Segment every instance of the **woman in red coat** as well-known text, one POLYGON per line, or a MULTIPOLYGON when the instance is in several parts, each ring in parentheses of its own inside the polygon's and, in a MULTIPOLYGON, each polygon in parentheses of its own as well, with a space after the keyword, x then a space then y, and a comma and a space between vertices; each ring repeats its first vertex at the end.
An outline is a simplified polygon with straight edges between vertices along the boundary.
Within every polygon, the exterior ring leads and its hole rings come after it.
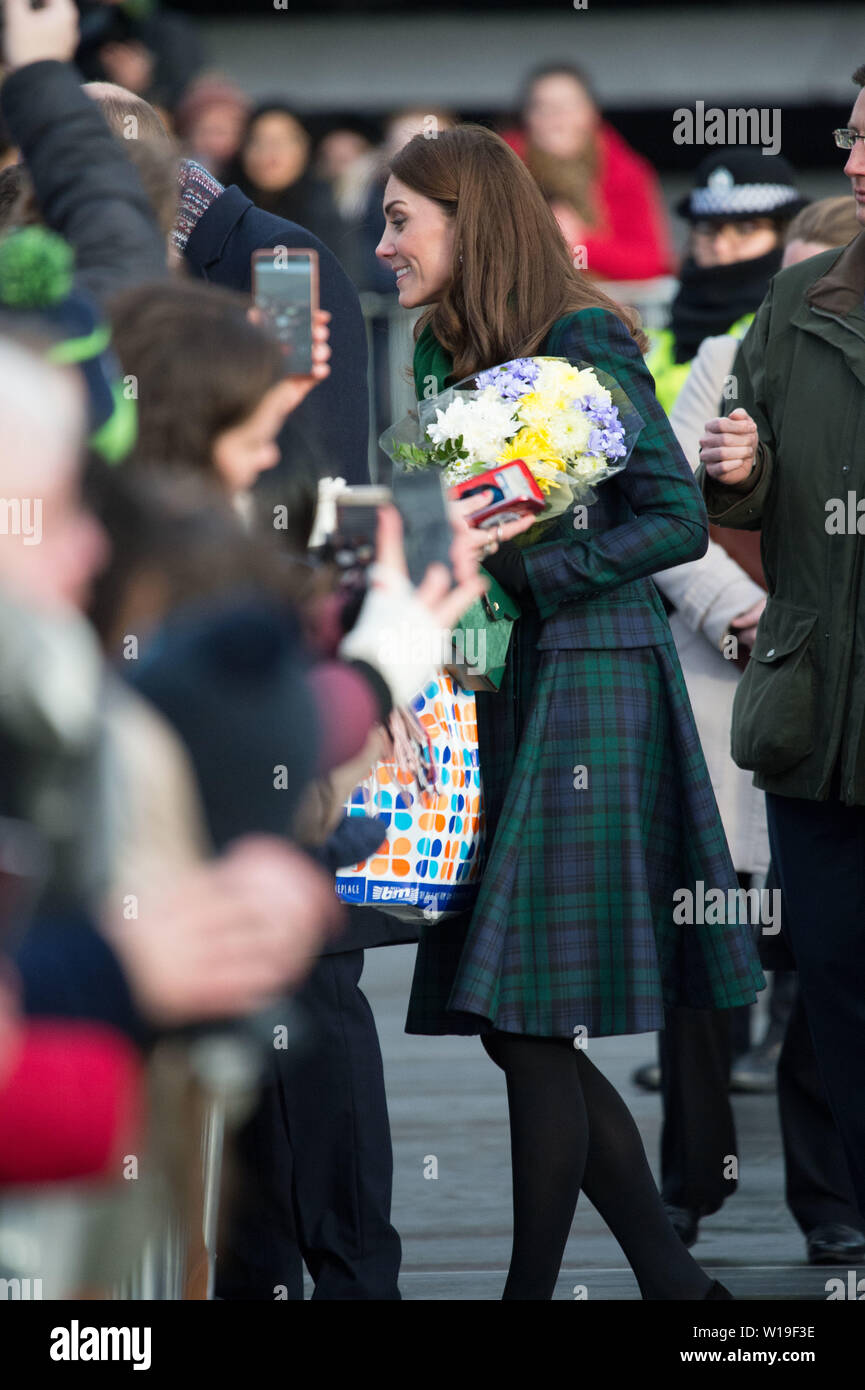
POLYGON ((604 122, 586 78, 576 67, 565 64, 541 68, 530 77, 521 106, 524 129, 505 132, 503 138, 526 163, 551 206, 568 244, 573 248, 577 264, 592 275, 613 280, 641 280, 672 273, 674 261, 666 213, 657 176, 649 163, 634 151, 614 129, 604 122))

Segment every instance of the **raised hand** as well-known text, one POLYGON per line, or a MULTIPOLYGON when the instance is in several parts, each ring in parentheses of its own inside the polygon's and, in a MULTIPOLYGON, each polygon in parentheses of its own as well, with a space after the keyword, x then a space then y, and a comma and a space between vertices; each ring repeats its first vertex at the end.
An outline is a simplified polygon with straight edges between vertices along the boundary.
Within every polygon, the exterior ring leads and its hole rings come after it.
POLYGON ((79 33, 78 10, 73 0, 45 0, 41 9, 31 9, 30 0, 5 0, 3 30, 3 53, 10 71, 42 60, 71 61, 78 44, 79 33))
POLYGON ((758 436, 756 424, 743 408, 737 408, 727 417, 716 418, 706 422, 704 435, 700 438, 700 457, 708 475, 725 485, 734 485, 745 481, 753 470, 756 459, 758 436))

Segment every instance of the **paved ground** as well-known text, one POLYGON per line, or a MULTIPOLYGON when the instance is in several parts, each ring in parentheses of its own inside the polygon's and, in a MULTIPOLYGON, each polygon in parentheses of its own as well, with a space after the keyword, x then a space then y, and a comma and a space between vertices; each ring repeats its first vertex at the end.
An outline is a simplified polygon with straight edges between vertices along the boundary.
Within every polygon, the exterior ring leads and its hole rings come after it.
MULTIPOLYGON (((382 1041, 395 1153, 394 1221, 403 1238, 403 1297, 420 1300, 499 1299, 510 1253, 511 1196, 506 1097, 502 1075, 487 1058, 477 1039, 411 1037, 402 1032, 414 956, 414 946, 369 951, 362 983, 375 1012, 382 1041), (437 1161, 438 1178, 425 1178, 433 1159, 437 1161)), ((785 1205, 775 1097, 735 1097, 740 1143, 739 1192, 713 1217, 704 1222, 694 1255, 739 1298, 825 1300, 825 1279, 846 1271, 813 1269, 804 1262, 804 1242, 785 1205)), ((556 1298, 573 1299, 575 1285, 585 1285, 589 1299, 638 1299, 640 1294, 620 1249, 588 1201, 581 1197, 556 1298)), ((657 1165, 660 1101, 630 1084, 632 1068, 655 1054, 652 1034, 593 1041, 591 1057, 621 1091, 639 1123, 654 1169, 657 1165)))

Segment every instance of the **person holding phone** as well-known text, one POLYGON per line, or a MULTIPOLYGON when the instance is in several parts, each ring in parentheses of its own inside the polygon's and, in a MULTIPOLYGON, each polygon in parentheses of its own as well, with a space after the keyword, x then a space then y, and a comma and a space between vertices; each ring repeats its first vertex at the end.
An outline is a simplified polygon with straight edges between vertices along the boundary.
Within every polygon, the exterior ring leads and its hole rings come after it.
POLYGON ((477 695, 479 751, 487 822, 486 869, 473 913, 422 928, 406 1027, 412 1033, 480 1034, 487 1053, 506 1074, 510 1112, 515 1238, 504 1298, 544 1300, 552 1297, 579 1193, 584 1190, 622 1245, 646 1299, 730 1298, 694 1261, 669 1223, 632 1116, 619 1095, 590 1060, 591 1038, 655 1030, 663 1024, 663 1001, 724 1009, 752 1001, 764 983, 748 928, 737 921, 710 928, 676 924, 674 894, 702 882, 725 891, 738 887, 666 617, 650 575, 705 553, 707 518, 690 468, 655 397, 634 319, 574 270, 552 213, 525 166, 500 138, 482 127, 465 126, 412 140, 392 159, 383 204, 386 226, 376 253, 393 268, 402 307, 427 309, 416 326, 415 378, 439 388, 519 355, 548 353, 581 360, 616 377, 646 422, 626 468, 601 488, 582 531, 567 512, 550 538, 524 547, 493 542, 483 564, 521 603, 501 690, 477 695))

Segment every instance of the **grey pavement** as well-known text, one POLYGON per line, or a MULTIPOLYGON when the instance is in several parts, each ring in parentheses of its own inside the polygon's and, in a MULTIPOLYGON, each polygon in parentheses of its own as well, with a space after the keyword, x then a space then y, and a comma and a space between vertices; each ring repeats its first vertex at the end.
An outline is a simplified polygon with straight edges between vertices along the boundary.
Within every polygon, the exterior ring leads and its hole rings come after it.
MULTIPOLYGON (((395 1158, 393 1220, 403 1240, 402 1295, 409 1300, 495 1300, 501 1297, 510 1252, 511 1202, 507 1106, 503 1075, 487 1057, 477 1038, 409 1036, 403 1032, 415 947, 405 946, 367 951, 362 986, 374 1010, 382 1043, 395 1158)), ((805 1263, 803 1239, 784 1203, 780 1139, 774 1095, 734 1097, 739 1139, 739 1189, 721 1210, 703 1222, 693 1255, 740 1299, 825 1300, 827 1278, 846 1274, 842 1268, 811 1268, 805 1263)), ((636 1300, 641 1296, 623 1254, 596 1211, 581 1196, 556 1293, 556 1299, 636 1300)), ((590 1040, 591 1058, 620 1090, 639 1124, 656 1177, 660 1120, 660 1098, 630 1084, 633 1067, 654 1057, 653 1034, 590 1040)))

